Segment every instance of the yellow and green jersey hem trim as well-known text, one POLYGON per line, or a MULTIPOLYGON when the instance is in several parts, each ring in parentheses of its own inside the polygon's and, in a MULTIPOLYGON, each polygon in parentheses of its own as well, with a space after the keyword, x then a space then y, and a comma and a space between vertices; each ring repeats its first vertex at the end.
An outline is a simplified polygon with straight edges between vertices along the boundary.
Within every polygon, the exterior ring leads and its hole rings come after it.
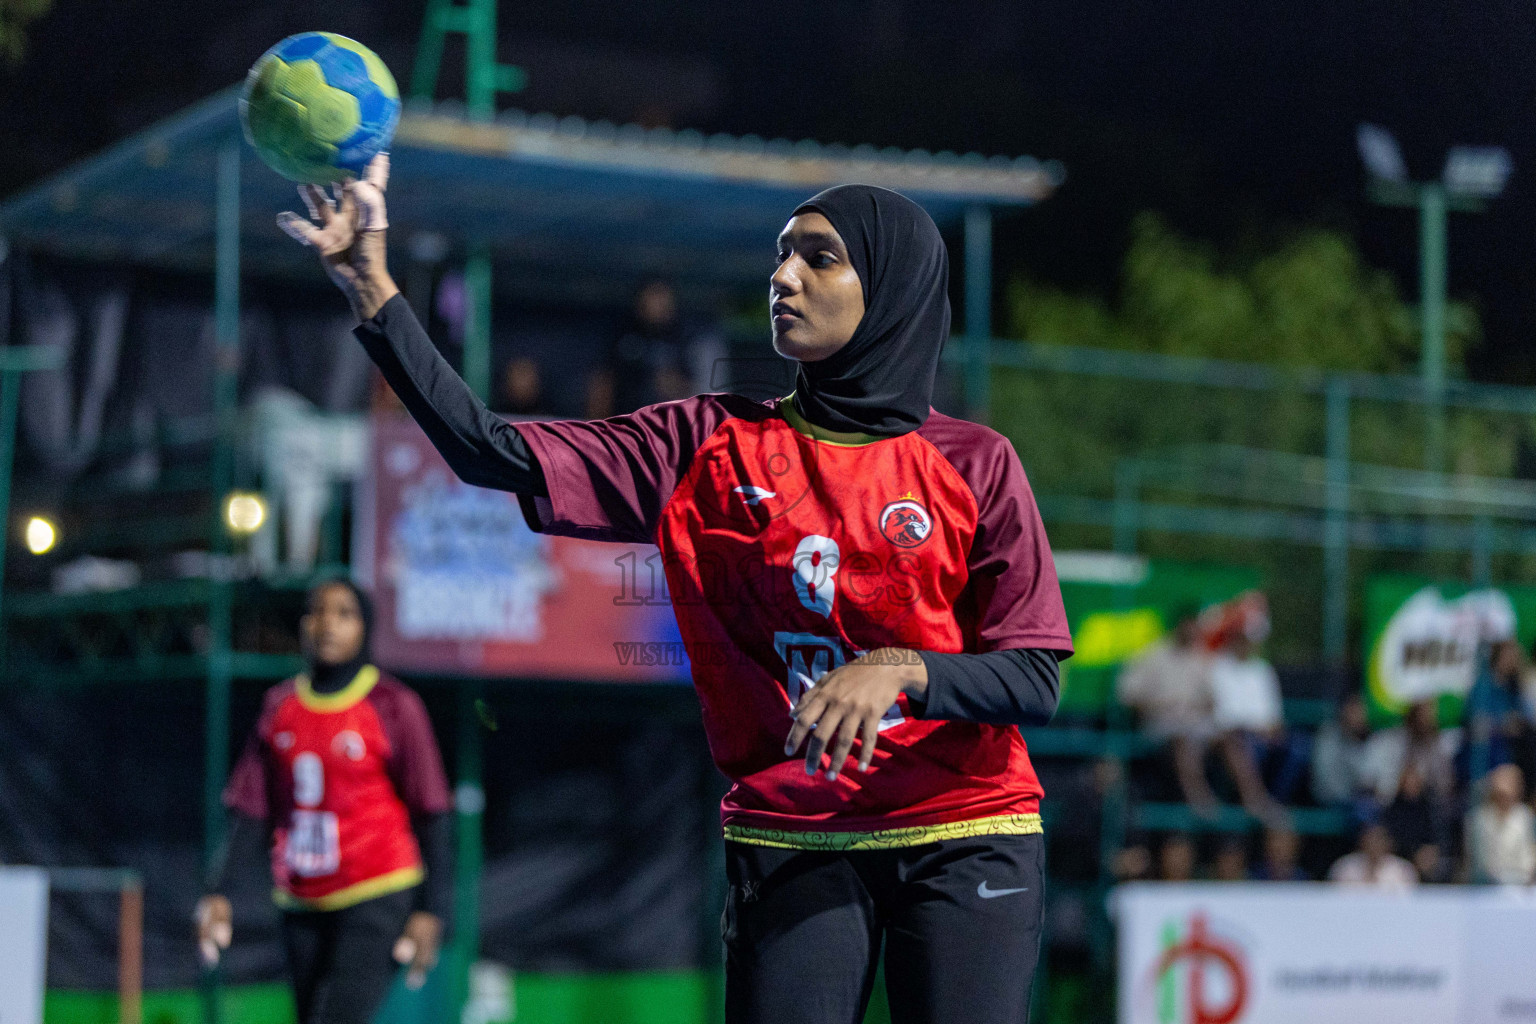
POLYGON ((857 832, 829 831, 803 831, 726 824, 723 838, 733 842, 784 849, 819 851, 844 851, 898 849, 949 840, 991 835, 1023 835, 1043 833, 1043 824, 1038 812, 995 816, 958 822, 857 832))
POLYGON ((334 693, 317 693, 308 675, 302 673, 295 678, 296 695, 306 709, 320 713, 334 713, 348 710, 366 697, 380 680, 380 673, 376 666, 369 664, 363 666, 348 684, 334 693))
POLYGON ((289 910, 334 911, 344 909, 371 899, 404 891, 422 883, 425 877, 423 866, 416 865, 390 872, 319 897, 305 898, 279 888, 273 890, 273 901, 281 908, 289 910))

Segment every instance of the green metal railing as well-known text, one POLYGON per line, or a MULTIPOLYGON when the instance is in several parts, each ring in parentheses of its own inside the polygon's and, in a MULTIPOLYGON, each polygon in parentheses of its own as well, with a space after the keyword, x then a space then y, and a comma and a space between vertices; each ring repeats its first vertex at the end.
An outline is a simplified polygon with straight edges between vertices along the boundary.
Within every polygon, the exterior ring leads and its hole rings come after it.
POLYGON ((1256 541, 1321 549, 1316 653, 1337 665, 1347 657, 1353 574, 1367 564, 1356 553, 1387 552, 1398 568, 1418 559, 1426 573, 1459 575, 1483 583, 1536 547, 1536 484, 1512 477, 1523 445, 1536 452, 1536 389, 1425 379, 1419 376, 1337 372, 1141 352, 969 337, 945 355, 948 367, 961 377, 969 408, 978 389, 989 394, 993 425, 1012 438, 1030 474, 1044 517, 1056 526, 1096 527, 1117 550, 1134 554, 1156 536, 1185 536, 1182 554, 1209 550, 1230 558, 1216 541, 1256 541), (1426 449, 1445 440, 1456 473, 1423 470, 1426 449), (1082 454, 1063 457, 1062 447, 1082 454))

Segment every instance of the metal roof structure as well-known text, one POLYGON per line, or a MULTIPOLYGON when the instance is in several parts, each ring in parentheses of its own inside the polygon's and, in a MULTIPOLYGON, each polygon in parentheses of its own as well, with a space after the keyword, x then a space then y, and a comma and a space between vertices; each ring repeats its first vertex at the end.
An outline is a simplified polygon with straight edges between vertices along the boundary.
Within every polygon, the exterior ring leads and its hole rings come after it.
MULTIPOLYGON (((713 135, 507 111, 491 122, 466 119, 461 104, 408 104, 393 144, 390 219, 395 238, 435 232, 450 251, 489 246, 500 266, 554 278, 609 275, 627 279, 655 273, 702 284, 760 283, 770 270, 773 239, 797 202, 833 183, 859 181, 894 188, 921 202, 947 230, 961 224, 967 209, 1024 206, 1048 197, 1064 176, 1059 164, 1017 159, 713 135)), ((215 182, 221 152, 239 147, 240 262, 243 274, 313 277, 312 257, 274 228, 274 214, 296 206, 292 185, 264 166, 240 137, 235 88, 227 89, 40 183, 0 205, 0 234, 21 247, 66 257, 204 272, 215 266, 215 182)))

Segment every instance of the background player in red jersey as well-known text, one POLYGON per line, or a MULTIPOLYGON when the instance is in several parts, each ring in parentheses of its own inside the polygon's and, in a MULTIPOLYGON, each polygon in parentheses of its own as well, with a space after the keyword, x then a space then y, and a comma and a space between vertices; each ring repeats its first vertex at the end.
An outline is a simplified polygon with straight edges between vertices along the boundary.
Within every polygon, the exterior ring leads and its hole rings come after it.
POLYGON ((269 690, 257 726, 229 781, 224 800, 232 812, 229 839, 197 910, 198 944, 206 963, 215 963, 232 938, 232 907, 223 893, 228 865, 242 861, 240 850, 270 837, 271 865, 300 1024, 366 1024, 380 1005, 399 963, 410 964, 406 983, 419 987, 436 960, 449 901, 450 798, 439 749, 419 696, 369 663, 370 603, 350 581, 334 579, 313 588, 300 626, 309 670, 269 690))
POLYGON ((1041 930, 1043 862, 1038 783, 1017 724, 1047 722, 1057 704, 1058 664, 1072 647, 1045 532, 1017 455, 997 432, 934 412, 929 403, 950 320, 947 253, 935 225, 920 207, 896 193, 863 185, 831 188, 796 209, 778 240, 778 267, 770 282, 775 350, 798 363, 796 391, 770 403, 722 393, 663 403, 602 421, 524 422, 514 427, 488 413, 433 347, 387 273, 384 242, 386 162, 380 159, 333 203, 315 187, 301 190, 317 224, 286 213, 278 221, 292 236, 314 247, 362 322, 355 332, 411 414, 465 482, 516 492, 535 531, 659 545, 715 762, 733 783, 721 806, 730 886, 722 928, 727 950, 727 1017, 734 1024, 861 1021, 883 945, 892 1016, 898 1022, 1025 1022, 1041 930))

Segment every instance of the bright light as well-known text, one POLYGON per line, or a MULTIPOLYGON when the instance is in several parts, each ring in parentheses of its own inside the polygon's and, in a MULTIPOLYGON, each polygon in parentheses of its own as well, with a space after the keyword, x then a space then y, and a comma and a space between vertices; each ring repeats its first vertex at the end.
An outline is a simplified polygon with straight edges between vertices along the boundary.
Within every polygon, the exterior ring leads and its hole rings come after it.
POLYGON ((33 516, 28 521, 25 528, 25 542, 28 549, 33 555, 41 555, 46 553, 55 546, 57 539, 57 530, 53 523, 47 519, 40 516, 33 516))
POLYGON ((1512 171, 1512 160, 1508 151, 1502 147, 1484 146, 1456 146, 1449 151, 1443 173, 1443 180, 1447 188, 1455 193, 1486 199, 1491 199, 1501 194, 1512 171))
POLYGON ((267 509, 264 500, 258 495, 249 493, 237 492, 229 496, 225 505, 225 517, 230 530, 237 534, 252 534, 260 529, 266 518, 267 509))
POLYGON ((1373 177, 1387 181, 1403 183, 1408 180, 1406 165, 1399 146, 1392 134, 1380 126, 1371 124, 1360 124, 1357 129, 1357 146, 1362 160, 1373 177))

